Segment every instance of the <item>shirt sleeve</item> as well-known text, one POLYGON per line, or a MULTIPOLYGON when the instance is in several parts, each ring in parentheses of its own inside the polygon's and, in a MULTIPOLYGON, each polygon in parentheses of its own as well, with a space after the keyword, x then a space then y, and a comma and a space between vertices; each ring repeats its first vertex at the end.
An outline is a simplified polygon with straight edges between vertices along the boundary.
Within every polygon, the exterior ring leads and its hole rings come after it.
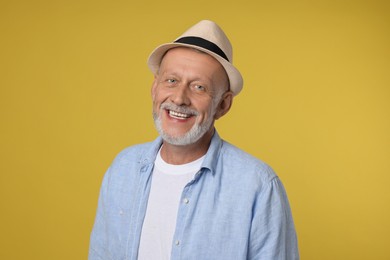
POLYGON ((248 259, 253 260, 298 260, 299 256, 297 243, 297 239, 290 207, 285 190, 279 178, 275 177, 270 182, 263 185, 260 192, 258 194, 253 210, 253 215, 250 235, 248 259))
POLYGON ((105 201, 108 187, 109 169, 104 176, 100 192, 98 203, 97 211, 93 228, 91 233, 88 260, 98 260, 113 259, 108 255, 107 240, 107 228, 106 223, 107 225, 105 201))

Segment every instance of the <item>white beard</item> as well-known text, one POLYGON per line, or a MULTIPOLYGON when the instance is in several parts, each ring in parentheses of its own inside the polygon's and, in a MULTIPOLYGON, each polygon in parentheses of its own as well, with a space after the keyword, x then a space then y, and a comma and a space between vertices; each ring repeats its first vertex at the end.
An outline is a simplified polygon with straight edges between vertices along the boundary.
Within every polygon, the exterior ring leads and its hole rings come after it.
POLYGON ((193 114, 195 117, 198 113, 198 112, 187 108, 183 108, 175 105, 171 103, 162 103, 160 110, 160 114, 153 112, 153 116, 156 128, 163 140, 168 143, 174 145, 183 146, 193 144, 199 140, 212 126, 214 121, 214 115, 216 111, 215 105, 213 101, 212 110, 209 117, 206 121, 201 124, 195 121, 195 124, 189 131, 184 134, 180 136, 173 136, 164 131, 162 125, 162 113, 165 112, 165 108, 180 112, 181 111, 184 113, 193 114))

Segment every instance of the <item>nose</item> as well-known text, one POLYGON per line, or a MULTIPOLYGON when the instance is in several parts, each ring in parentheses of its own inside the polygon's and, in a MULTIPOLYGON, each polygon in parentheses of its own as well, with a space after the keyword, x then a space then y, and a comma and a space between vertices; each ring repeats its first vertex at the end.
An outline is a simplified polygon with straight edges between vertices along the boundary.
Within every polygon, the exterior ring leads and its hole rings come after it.
POLYGON ((172 93, 171 97, 171 101, 175 104, 179 106, 189 106, 191 102, 190 101, 188 90, 188 88, 186 84, 180 84, 179 86, 175 87, 173 92, 172 93))

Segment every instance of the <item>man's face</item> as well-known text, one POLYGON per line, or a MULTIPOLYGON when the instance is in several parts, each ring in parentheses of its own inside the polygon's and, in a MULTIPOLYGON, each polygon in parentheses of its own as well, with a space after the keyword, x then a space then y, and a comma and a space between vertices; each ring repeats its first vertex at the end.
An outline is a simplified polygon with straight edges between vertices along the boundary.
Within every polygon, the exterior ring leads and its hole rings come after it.
POLYGON ((226 73, 221 64, 210 55, 187 48, 174 48, 167 52, 162 61, 159 72, 156 76, 152 87, 153 109, 153 115, 156 127, 160 134, 166 142, 176 145, 187 145, 195 143, 207 133, 212 132, 215 119, 219 118, 229 110, 232 97, 231 93, 227 92, 228 88, 228 81, 226 73))

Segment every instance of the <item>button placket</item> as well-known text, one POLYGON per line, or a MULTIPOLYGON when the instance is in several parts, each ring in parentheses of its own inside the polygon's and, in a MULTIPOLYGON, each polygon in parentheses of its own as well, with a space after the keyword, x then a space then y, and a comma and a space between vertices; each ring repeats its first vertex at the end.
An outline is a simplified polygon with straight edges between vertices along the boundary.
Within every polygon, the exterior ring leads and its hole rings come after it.
POLYGON ((172 259, 179 259, 180 253, 183 247, 183 240, 182 242, 184 230, 186 223, 188 220, 187 214, 191 211, 191 207, 190 207, 192 188, 194 183, 194 179, 184 187, 181 198, 181 201, 179 205, 179 208, 177 220, 175 233, 173 242, 174 248, 172 252, 172 259))

